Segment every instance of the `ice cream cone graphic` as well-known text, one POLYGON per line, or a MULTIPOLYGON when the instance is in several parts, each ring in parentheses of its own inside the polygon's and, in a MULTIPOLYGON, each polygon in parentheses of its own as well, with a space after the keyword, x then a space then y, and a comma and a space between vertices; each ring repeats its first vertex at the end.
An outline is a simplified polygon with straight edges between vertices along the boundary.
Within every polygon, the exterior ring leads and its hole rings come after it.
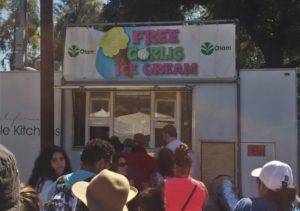
POLYGON ((127 46, 129 41, 129 37, 128 36, 125 32, 123 28, 124 27, 115 27, 106 32, 106 33, 100 41, 99 45, 102 49, 105 56, 109 57, 113 60, 115 64, 115 68, 121 69, 124 65, 129 65, 129 61, 127 55, 127 46))

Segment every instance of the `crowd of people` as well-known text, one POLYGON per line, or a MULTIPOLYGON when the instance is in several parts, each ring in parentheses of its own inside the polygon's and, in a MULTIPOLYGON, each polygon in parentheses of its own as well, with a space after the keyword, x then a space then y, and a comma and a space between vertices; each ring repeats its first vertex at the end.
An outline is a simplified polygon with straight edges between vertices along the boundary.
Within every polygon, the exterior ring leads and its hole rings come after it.
POLYGON ((134 134, 133 139, 127 138, 122 144, 116 135, 107 140, 93 139, 87 142, 80 155, 81 167, 72 172, 70 160, 64 150, 57 146, 48 146, 41 151, 36 160, 29 181, 21 183, 15 157, 7 148, 0 144, 0 210, 15 211, 58 211, 62 210, 79 211, 165 211, 207 211, 214 210, 253 211, 286 211, 299 210, 294 204, 297 197, 297 191, 294 185, 292 170, 288 164, 278 161, 270 161, 261 168, 253 170, 251 175, 256 178, 259 197, 236 199, 234 205, 213 210, 209 205, 209 195, 205 184, 191 176, 191 170, 193 161, 189 153, 189 147, 178 139, 176 128, 171 125, 167 125, 162 129, 162 134, 165 144, 154 157, 149 155, 146 150, 148 144, 147 139, 142 133, 134 134))

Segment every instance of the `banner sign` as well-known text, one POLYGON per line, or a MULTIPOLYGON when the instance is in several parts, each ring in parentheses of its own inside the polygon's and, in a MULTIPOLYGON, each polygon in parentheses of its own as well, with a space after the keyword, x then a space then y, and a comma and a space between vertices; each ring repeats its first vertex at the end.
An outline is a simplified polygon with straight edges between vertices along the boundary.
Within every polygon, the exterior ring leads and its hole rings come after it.
POLYGON ((236 48, 235 44, 236 40, 236 31, 235 24, 210 24, 208 25, 154 26, 132 27, 114 27, 106 32, 97 31, 91 28, 75 27, 67 28, 64 59, 64 76, 66 80, 84 80, 99 79, 122 80, 143 79, 184 78, 182 79, 197 78, 206 78, 210 79, 219 78, 234 78, 236 74, 236 48))

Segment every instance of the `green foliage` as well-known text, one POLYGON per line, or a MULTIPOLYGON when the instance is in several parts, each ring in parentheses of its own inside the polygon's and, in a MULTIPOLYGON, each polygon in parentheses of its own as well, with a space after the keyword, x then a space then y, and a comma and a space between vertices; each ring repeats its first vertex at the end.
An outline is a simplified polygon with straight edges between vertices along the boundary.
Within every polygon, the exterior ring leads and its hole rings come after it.
POLYGON ((107 22, 137 22, 160 21, 181 21, 185 19, 184 13, 191 9, 195 7, 195 2, 190 0, 185 1, 181 0, 163 0, 165 1, 153 0, 112 0, 104 7, 103 14, 107 22))
POLYGON ((241 68, 258 68, 263 67, 265 63, 264 56, 261 50, 254 42, 251 38, 251 36, 247 33, 245 29, 241 28, 238 35, 239 40, 238 59, 238 66, 241 68))
POLYGON ((216 19, 214 20, 229 19, 238 19, 240 23, 239 39, 240 43, 238 55, 239 65, 241 68, 266 67, 291 67, 300 66, 300 60, 299 56, 300 48, 300 0, 238 0, 189 0, 185 1, 181 0, 167 0, 163 1, 157 0, 111 0, 104 8, 103 14, 107 22, 113 22, 169 21, 216 19))
MULTIPOLYGON (((0 44, 0 51, 3 56, 1 63, 1 69, 7 70, 8 69, 12 70, 14 69, 13 65, 14 59, 15 41, 15 37, 17 24, 17 15, 19 14, 18 7, 19 1, 8 0, 6 1, 0 1, 0 6, 5 5, 2 9, 0 27, 0 37, 1 35, 0 44)), ((39 23, 39 13, 37 4, 35 0, 27 0, 27 23, 26 27, 27 51, 27 66, 33 66, 34 59, 38 56, 39 52, 39 35, 38 31, 39 23)))
MULTIPOLYGON (((8 4, 7 0, 0 0, 0 9, 3 10, 1 9, 6 9, 8 5, 8 4)), ((1 15, 2 17, 2 14, 1 15)))
POLYGON ((0 38, 1 36, 0 43, 0 51, 2 55, 1 61, 0 66, 1 64, 2 69, 6 70, 7 69, 11 66, 13 59, 14 41, 15 37, 14 36, 16 28, 15 27, 15 20, 16 8, 14 2, 10 1, 1 1, 1 3, 3 7, 1 12, 0 33, 0 38), (7 10, 7 8, 11 8, 11 10, 7 10))
MULTIPOLYGON (((102 0, 54 0, 54 14, 55 20, 54 25, 54 59, 62 61, 63 55, 64 39, 66 26, 71 24, 80 25, 91 25, 106 22, 132 22, 169 21, 227 19, 239 19, 239 30, 238 34, 240 46, 238 48, 238 60, 240 68, 277 67, 300 67, 300 0, 294 0, 209 0, 167 0, 163 1, 157 0, 110 0, 108 4, 103 6, 102 0)), ((16 20, 17 8, 19 0, 0 0, 0 51, 3 58, 1 62, 2 69, 8 67, 13 68, 13 54, 15 47, 15 33, 17 24, 16 20)), ((27 29, 27 65, 32 65, 35 58, 39 56, 39 15, 37 0, 27 0, 28 18, 27 29)))
POLYGON ((27 12, 28 10, 27 23, 26 33, 27 39, 27 66, 34 66, 34 62, 37 57, 39 57, 40 49, 40 39, 39 28, 40 20, 39 15, 40 15, 38 7, 37 2, 36 0, 27 0, 27 12))
POLYGON ((299 40, 300 34, 300 0, 242 0, 244 1, 232 0, 223 1, 221 0, 213 0, 209 1, 203 0, 199 2, 209 10, 209 19, 239 19, 241 27, 250 39, 245 43, 241 42, 241 55, 245 55, 240 59, 244 60, 240 63, 247 66, 251 64, 243 59, 256 58, 262 53, 263 58, 259 63, 264 67, 291 67, 300 66, 300 60, 299 56, 300 48, 299 40), (243 52, 244 46, 251 43, 251 48, 254 54, 243 52))

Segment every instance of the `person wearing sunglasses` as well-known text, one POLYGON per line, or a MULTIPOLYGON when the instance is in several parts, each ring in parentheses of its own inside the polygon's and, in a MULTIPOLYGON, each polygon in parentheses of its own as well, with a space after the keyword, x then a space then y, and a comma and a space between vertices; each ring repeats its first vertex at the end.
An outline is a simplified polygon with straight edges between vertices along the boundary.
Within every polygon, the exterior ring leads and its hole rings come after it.
POLYGON ((117 173, 124 175, 129 181, 130 185, 134 185, 134 182, 130 175, 128 171, 128 163, 127 163, 123 154, 115 154, 113 157, 112 163, 111 170, 117 173))
MULTIPOLYGON (((130 185, 133 186, 134 186, 134 181, 130 175, 130 173, 128 169, 128 164, 126 161, 123 153, 118 153, 113 156, 111 168, 110 170, 124 176, 128 179, 130 185)), ((137 209, 137 203, 136 199, 134 199, 128 203, 127 206, 129 211, 136 211, 137 209)))

